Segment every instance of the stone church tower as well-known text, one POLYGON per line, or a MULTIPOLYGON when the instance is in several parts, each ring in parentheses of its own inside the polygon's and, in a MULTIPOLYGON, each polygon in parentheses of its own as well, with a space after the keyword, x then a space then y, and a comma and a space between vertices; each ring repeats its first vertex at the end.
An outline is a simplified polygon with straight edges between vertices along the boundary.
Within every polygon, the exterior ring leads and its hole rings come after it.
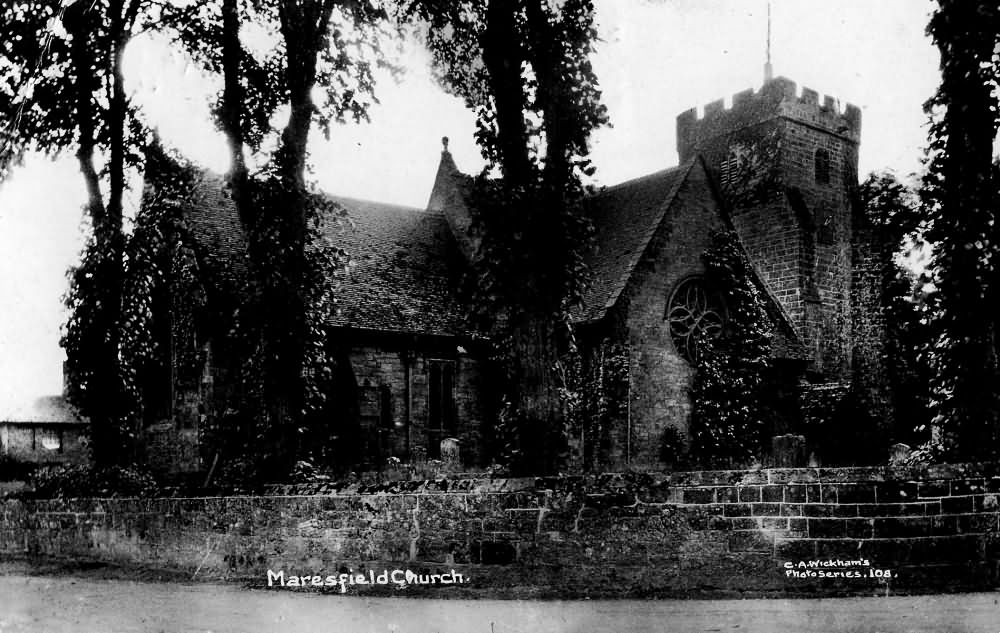
POLYGON ((782 77, 767 80, 758 93, 749 90, 735 94, 728 110, 721 99, 706 105, 700 119, 693 108, 677 116, 678 153, 682 165, 700 153, 714 172, 735 225, 759 274, 789 317, 807 349, 807 373, 814 381, 846 381, 851 377, 852 355, 858 342, 855 335, 852 279, 860 262, 854 200, 858 184, 858 152, 861 122, 861 110, 849 103, 842 112, 836 100, 804 87, 799 97, 794 82, 782 77))

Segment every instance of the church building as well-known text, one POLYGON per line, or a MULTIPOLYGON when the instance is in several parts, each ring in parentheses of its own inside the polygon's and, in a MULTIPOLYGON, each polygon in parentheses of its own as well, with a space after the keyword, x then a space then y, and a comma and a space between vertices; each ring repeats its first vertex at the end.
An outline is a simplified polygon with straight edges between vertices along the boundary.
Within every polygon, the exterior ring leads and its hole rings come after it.
MULTIPOLYGON (((589 257, 592 279, 575 319, 580 332, 594 340, 612 336, 628 355, 627 408, 602 440, 601 469, 656 470, 665 466, 662 448, 666 436, 686 438, 692 407, 690 392, 695 370, 691 344, 704 328, 721 325, 727 311, 705 284, 703 256, 716 230, 735 229, 752 264, 773 330, 771 358, 775 419, 766 421, 769 434, 803 433, 806 418, 824 415, 852 387, 873 379, 882 343, 882 326, 876 315, 877 283, 872 273, 879 253, 856 202, 861 111, 780 77, 767 80, 759 90, 736 93, 727 109, 722 99, 680 114, 676 119, 679 165, 603 189, 587 201, 597 236, 589 257)), ((334 197, 347 211, 354 228, 329 236, 349 253, 354 263, 339 285, 337 314, 328 324, 329 344, 336 360, 336 392, 330 407, 330 423, 357 448, 351 454, 360 468, 374 468, 394 457, 404 462, 442 458, 442 452, 457 451, 466 467, 483 467, 491 461, 488 446, 497 407, 483 338, 470 327, 458 288, 463 269, 478 247, 467 200, 470 182, 444 147, 426 210, 334 197)), ((198 424, 221 413, 224 376, 214 365, 211 337, 189 341, 203 351, 204 366, 191 381, 172 384, 169 408, 145 433, 167 469, 205 470, 205 456, 197 457, 198 424), (187 444, 182 460, 163 447, 187 444)), ((235 208, 224 192, 222 180, 205 176, 184 215, 194 262, 210 253, 236 256, 245 246, 235 208)))

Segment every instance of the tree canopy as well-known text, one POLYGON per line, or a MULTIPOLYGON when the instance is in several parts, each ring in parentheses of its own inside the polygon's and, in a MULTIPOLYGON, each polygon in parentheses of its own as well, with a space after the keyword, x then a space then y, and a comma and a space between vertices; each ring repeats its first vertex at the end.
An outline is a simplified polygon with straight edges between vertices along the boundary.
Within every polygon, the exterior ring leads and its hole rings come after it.
POLYGON ((929 159, 921 193, 927 225, 926 237, 934 249, 932 266, 935 291, 931 299, 936 340, 932 354, 934 373, 933 395, 936 420, 965 456, 984 456, 996 451, 1000 420, 1000 315, 995 308, 1000 298, 1000 263, 997 259, 1000 237, 997 211, 1000 207, 1000 178, 993 151, 1000 121, 1000 8, 995 3, 940 0, 927 29, 941 53, 941 83, 934 97, 925 104, 931 118, 929 159))

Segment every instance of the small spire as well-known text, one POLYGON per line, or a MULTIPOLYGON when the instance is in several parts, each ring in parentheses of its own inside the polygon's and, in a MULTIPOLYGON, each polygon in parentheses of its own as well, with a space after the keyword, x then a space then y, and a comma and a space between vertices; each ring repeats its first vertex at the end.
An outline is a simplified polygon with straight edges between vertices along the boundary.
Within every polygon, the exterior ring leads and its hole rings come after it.
POLYGON ((767 82, 773 80, 773 70, 771 60, 771 2, 768 0, 767 5, 767 28, 766 51, 766 59, 764 67, 764 81, 767 82))
POLYGON ((443 136, 441 140, 442 140, 443 152, 447 153, 449 151, 448 147, 449 143, 449 139, 447 136, 443 136))

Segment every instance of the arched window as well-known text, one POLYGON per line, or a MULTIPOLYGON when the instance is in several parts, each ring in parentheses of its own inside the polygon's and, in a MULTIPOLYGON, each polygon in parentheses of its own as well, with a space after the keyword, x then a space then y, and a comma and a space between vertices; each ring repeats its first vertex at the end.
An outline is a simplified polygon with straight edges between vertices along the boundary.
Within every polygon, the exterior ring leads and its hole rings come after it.
POLYGON ((703 278, 698 275, 683 280, 676 286, 669 299, 665 316, 673 343, 679 354, 691 363, 695 363, 699 355, 699 341, 709 338, 717 337, 722 333, 728 314, 723 298, 720 293, 708 289, 703 278))
POLYGON ((830 153, 825 149, 821 148, 816 150, 815 157, 815 180, 817 183, 826 184, 830 182, 830 153))

